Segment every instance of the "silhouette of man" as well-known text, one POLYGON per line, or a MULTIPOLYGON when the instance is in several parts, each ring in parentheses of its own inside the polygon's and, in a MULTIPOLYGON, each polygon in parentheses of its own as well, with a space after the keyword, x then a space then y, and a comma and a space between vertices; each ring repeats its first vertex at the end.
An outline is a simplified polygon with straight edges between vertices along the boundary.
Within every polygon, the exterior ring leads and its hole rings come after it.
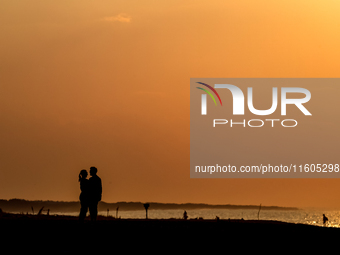
POLYGON ((95 167, 91 167, 90 169, 90 173, 91 177, 89 179, 89 208, 91 221, 96 221, 98 211, 97 206, 98 208, 98 202, 101 201, 102 191, 102 185, 100 177, 97 176, 97 168, 95 167))

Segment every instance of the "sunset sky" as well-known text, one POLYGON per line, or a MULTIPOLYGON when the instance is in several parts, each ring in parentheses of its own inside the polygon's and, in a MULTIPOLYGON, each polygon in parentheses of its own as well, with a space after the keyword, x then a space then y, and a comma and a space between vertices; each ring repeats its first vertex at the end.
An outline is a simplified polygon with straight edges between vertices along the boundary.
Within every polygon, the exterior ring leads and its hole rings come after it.
MULTIPOLYGON (((286 0, 282 1, 262 0, 210 0, 143 0, 53 0, 0 0, 0 143, 0 199, 19 198, 33 200, 54 200, 77 201, 80 192, 78 178, 79 171, 96 165, 103 184, 103 202, 125 201, 226 204, 255 204, 283 206, 340 208, 340 179, 190 179, 189 165, 190 93, 190 77, 293 78, 340 77, 340 2, 335 0, 286 0)), ((340 102, 332 102, 333 107, 340 107, 340 102)))

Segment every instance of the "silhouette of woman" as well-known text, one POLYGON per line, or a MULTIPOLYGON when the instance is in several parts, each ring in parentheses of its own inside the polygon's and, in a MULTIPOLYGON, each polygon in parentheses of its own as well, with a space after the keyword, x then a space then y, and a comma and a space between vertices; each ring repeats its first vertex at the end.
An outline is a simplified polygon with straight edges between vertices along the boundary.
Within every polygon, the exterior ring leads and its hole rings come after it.
POLYGON ((89 180, 85 178, 89 175, 88 174, 86 170, 81 170, 79 176, 80 188, 81 192, 79 198, 81 206, 79 217, 79 221, 82 222, 83 222, 86 216, 89 206, 89 184, 88 182, 89 180))

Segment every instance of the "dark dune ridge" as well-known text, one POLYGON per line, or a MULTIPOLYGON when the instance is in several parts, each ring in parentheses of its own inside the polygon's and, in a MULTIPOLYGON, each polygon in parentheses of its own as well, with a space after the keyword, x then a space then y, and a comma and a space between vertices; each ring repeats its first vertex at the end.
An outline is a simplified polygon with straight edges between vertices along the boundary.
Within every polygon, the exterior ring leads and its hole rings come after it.
POLYGON ((196 220, 164 219, 160 220, 150 219, 116 219, 112 217, 99 216, 97 222, 93 223, 88 219, 82 224, 78 222, 78 218, 73 216, 58 216, 13 214, 3 213, 0 218, 1 240, 2 249, 9 248, 11 252, 16 251, 20 252, 37 251, 41 254, 113 254, 117 253, 130 254, 138 252, 144 254, 143 250, 147 250, 147 254, 163 254, 165 250, 177 254, 210 253, 228 253, 233 246, 242 254, 246 251, 265 250, 274 252, 293 249, 296 253, 300 249, 305 252, 332 242, 337 243, 340 235, 340 229, 322 227, 300 224, 287 223, 276 221, 250 220, 196 220))

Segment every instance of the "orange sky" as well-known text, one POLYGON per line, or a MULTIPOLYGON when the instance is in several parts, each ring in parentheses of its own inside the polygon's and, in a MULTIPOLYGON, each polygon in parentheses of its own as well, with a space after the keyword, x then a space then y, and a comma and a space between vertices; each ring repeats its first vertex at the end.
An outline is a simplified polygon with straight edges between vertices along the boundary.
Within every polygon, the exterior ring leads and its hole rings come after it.
POLYGON ((103 183, 103 200, 107 202, 128 201, 228 203, 233 204, 254 204, 303 207, 307 206, 340 208, 340 179, 189 179, 189 93, 190 77, 339 77, 340 63, 339 2, 334 0, 319 1, 315 0, 256 1, 250 0, 231 1, 227 0, 158 1, 74 0, 42 1, 2 0, 0 6, 0 115, 1 119, 0 198, 16 198, 50 200, 77 200, 79 195, 78 173, 81 169, 96 166, 103 183))

